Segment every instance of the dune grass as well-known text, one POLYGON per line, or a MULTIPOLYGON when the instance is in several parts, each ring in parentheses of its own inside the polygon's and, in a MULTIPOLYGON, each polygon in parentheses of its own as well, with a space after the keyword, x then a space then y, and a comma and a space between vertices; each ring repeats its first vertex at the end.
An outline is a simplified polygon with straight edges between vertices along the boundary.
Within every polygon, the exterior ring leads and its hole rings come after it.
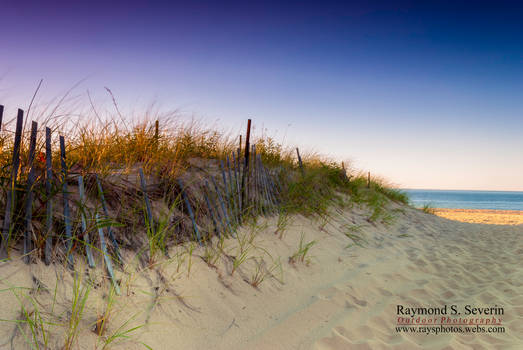
POLYGON ((91 288, 89 284, 82 283, 81 275, 75 272, 73 281, 72 296, 70 311, 68 314, 68 319, 66 325, 64 348, 68 350, 76 347, 76 343, 80 330, 79 325, 82 318, 91 288))
MULTIPOLYGON (((48 348, 49 336, 48 331, 51 325, 53 325, 48 314, 43 311, 39 303, 28 288, 24 288, 13 286, 11 286, 7 289, 1 292, 10 292, 15 296, 20 307, 20 316, 16 319, 12 320, 0 318, 0 322, 12 323, 16 325, 16 329, 13 336, 9 341, 2 344, 2 345, 6 345, 11 342, 18 333, 19 333, 27 346, 32 349, 44 349, 48 348)), ((4 341, 8 339, 3 339, 4 341)))
MULTIPOLYGON (((121 113, 103 115, 93 107, 88 114, 78 114, 71 122, 71 115, 35 118, 40 122, 35 163, 36 177, 34 192, 32 232, 35 244, 35 255, 42 256, 46 235, 45 229, 46 203, 52 199, 55 211, 53 222, 55 244, 65 241, 63 220, 59 214, 62 205, 60 177, 56 176, 49 196, 46 192, 44 182, 44 143, 42 130, 46 125, 53 130, 53 168, 59 170, 58 133, 66 136, 66 164, 69 171, 70 195, 73 201, 80 202, 75 191, 77 175, 84 175, 86 198, 84 210, 99 211, 99 201, 94 174, 99 176, 117 241, 127 248, 147 251, 148 264, 153 264, 159 253, 166 253, 169 246, 194 238, 194 229, 180 200, 180 188, 175 179, 185 176, 192 181, 185 181, 191 204, 197 212, 196 223, 204 238, 217 234, 210 224, 209 211, 202 195, 200 178, 213 175, 220 180, 220 175, 217 161, 232 155, 238 148, 238 136, 193 119, 185 121, 174 114, 146 113, 139 118, 123 117, 121 113), (152 221, 145 210, 137 173, 142 167, 148 179, 147 190, 152 206, 152 221)), ((390 200, 407 204, 408 199, 404 193, 389 186, 381 179, 373 178, 369 189, 365 175, 353 171, 349 174, 341 164, 312 153, 302 155, 304 171, 299 170, 294 150, 263 134, 254 136, 251 140, 272 178, 267 186, 273 186, 278 203, 276 211, 258 204, 254 206, 244 205, 243 209, 247 216, 269 215, 279 212, 278 234, 283 235, 290 214, 299 214, 327 219, 330 206, 345 206, 351 203, 365 204, 373 210, 368 221, 388 221, 385 205, 390 200)), ((21 169, 16 188, 17 200, 14 213, 12 234, 9 243, 10 247, 20 243, 23 235, 22 231, 24 188, 28 172, 28 135, 24 133, 21 151, 21 169)), ((10 173, 10 156, 13 146, 12 123, 7 123, 0 132, 0 185, 5 185, 10 173)), ((215 209, 217 219, 224 216, 231 221, 218 228, 223 233, 234 233, 237 223, 229 216, 238 210, 238 200, 230 183, 224 193, 226 213, 219 207, 215 209)), ((80 210, 72 209, 77 214, 73 219, 73 240, 80 243, 80 210)), ((267 194, 262 186, 258 191, 270 202, 277 200, 267 194)), ((5 206, 5 193, 0 193, 0 205, 5 206)), ((74 245, 74 253, 81 253, 82 249, 74 245)), ((91 244, 97 246, 97 238, 93 236, 91 244)), ((218 190, 226 186, 218 182, 218 190)), ((64 254, 58 250, 55 254, 64 254)))
POLYGON ((302 233, 300 239, 298 247, 296 251, 293 255, 289 257, 289 262, 290 264, 294 264, 298 262, 304 263, 309 266, 311 260, 310 255, 309 253, 311 249, 317 242, 315 241, 305 242, 305 237, 304 233, 302 233))
POLYGON ((429 203, 428 204, 424 204, 422 208, 420 209, 425 213, 435 215, 436 211, 434 207, 429 203))

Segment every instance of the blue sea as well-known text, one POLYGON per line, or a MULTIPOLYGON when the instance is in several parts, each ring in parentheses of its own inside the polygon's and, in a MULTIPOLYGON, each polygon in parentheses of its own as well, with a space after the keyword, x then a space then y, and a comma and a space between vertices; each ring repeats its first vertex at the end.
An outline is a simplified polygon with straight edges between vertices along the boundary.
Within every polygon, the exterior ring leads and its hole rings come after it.
POLYGON ((523 210, 523 192, 495 191, 476 191, 454 190, 425 190, 403 189, 409 196, 411 204, 417 207, 422 207, 427 204, 435 208, 470 209, 484 209, 507 210, 523 210))

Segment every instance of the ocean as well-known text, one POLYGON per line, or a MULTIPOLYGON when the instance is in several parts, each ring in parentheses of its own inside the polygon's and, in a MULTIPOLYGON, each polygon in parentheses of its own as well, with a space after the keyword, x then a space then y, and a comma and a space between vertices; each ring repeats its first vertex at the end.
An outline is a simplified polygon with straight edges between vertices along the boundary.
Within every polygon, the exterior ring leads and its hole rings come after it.
POLYGON ((523 192, 497 191, 476 191, 454 190, 430 190, 408 189, 403 189, 409 196, 411 204, 417 207, 422 207, 427 204, 435 208, 470 209, 484 209, 507 210, 523 210, 523 192))

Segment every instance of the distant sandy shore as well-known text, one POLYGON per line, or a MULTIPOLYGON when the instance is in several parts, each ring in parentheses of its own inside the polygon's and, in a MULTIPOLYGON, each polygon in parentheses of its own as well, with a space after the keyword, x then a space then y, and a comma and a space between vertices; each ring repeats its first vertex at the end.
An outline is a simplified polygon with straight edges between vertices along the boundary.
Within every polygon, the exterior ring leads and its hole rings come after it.
POLYGON ((435 208, 435 214, 439 216, 452 220, 471 223, 493 224, 502 225, 518 225, 523 224, 523 211, 509 210, 494 210, 472 209, 455 209, 435 208))

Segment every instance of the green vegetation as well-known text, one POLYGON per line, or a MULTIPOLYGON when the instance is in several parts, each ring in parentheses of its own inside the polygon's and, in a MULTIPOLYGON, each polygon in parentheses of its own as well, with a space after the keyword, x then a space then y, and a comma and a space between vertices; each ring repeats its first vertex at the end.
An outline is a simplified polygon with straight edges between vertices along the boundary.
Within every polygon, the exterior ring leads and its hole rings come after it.
POLYGON ((305 243, 304 238, 304 233, 302 233, 300 238, 299 245, 297 250, 293 255, 289 257, 289 263, 294 264, 297 262, 301 262, 307 264, 305 265, 309 265, 310 261, 310 256, 309 258, 308 254, 310 250, 316 243, 314 240, 309 242, 305 243))
MULTIPOLYGON (((251 277, 250 283, 254 288, 258 288, 266 278, 270 276, 274 276, 273 273, 277 270, 282 271, 281 261, 278 259, 273 262, 272 266, 268 267, 267 266, 264 259, 262 258, 257 259, 253 258, 255 265, 255 269, 251 277)), ((282 280, 280 278, 280 283, 282 280)))
POLYGON ((50 326, 52 325, 47 314, 41 310, 38 300, 33 297, 30 289, 11 286, 7 289, 1 292, 6 292, 10 291, 16 298, 20 307, 20 315, 18 319, 14 320, 9 320, 0 318, 0 322, 6 322, 16 324, 16 330, 14 334, 16 336, 16 331, 20 333, 26 345, 32 349, 47 349, 49 344, 49 336, 48 331, 50 326))
POLYGON ((432 206, 431 204, 424 204, 424 206, 420 209, 425 213, 435 215, 435 210, 432 206))
POLYGON ((364 226, 365 225, 345 224, 341 227, 343 233, 354 243, 347 245, 347 249, 353 245, 362 246, 366 243, 367 243, 365 239, 359 234, 364 226))
POLYGON ((89 296, 90 288, 90 284, 83 284, 79 273, 74 272, 75 277, 74 277, 72 293, 72 297, 67 324, 65 337, 64 348, 68 350, 73 348, 76 343, 79 331, 79 324, 82 319, 87 300, 89 296))
MULTIPOLYGON (((162 264, 177 263, 172 275, 154 282, 157 289, 150 293, 155 306, 168 283, 183 275, 190 277, 195 253, 222 278, 220 262, 225 262, 231 278, 241 278, 256 289, 269 278, 283 283, 283 269, 280 257, 274 257, 255 239, 268 225, 260 216, 277 216, 275 235, 284 240, 292 215, 302 215, 318 223, 321 231, 327 231, 336 210, 355 208, 365 211, 368 216, 366 225, 390 224, 394 218, 394 209, 387 208, 391 202, 408 204, 407 194, 393 188, 380 178, 368 179, 366 174, 346 170, 338 163, 316 154, 302 154, 303 172, 298 167, 294 148, 288 148, 269 137, 264 136, 251 139, 266 169, 247 177, 248 196, 243 199, 238 189, 243 173, 243 159, 237 162, 239 168, 225 168, 225 175, 220 171, 219 162, 228 156, 232 165, 232 152, 237 152, 238 138, 194 121, 184 123, 170 115, 150 115, 136 122, 120 115, 102 118, 93 106, 94 118, 84 116, 74 123, 55 117, 39 121, 53 129, 53 153, 57 151, 58 132, 65 135, 69 186, 72 216, 72 251, 78 260, 85 260, 86 244, 90 247, 98 266, 103 266, 101 242, 98 229, 106 231, 108 252, 122 276, 121 280, 114 279, 113 286, 96 281, 95 270, 86 269, 85 274, 68 270, 64 273, 73 273, 72 295, 57 305, 55 287, 52 304, 43 307, 36 292, 13 287, 8 291, 15 294, 20 306, 20 316, 14 320, 0 320, 16 324, 18 332, 30 348, 49 349, 50 328, 62 336, 60 346, 67 350, 78 345, 80 333, 88 324, 99 338, 97 347, 106 348, 117 342, 128 340, 143 326, 135 322, 136 314, 115 323, 117 299, 114 288, 120 286, 129 297, 138 275, 160 273, 162 264), (89 307, 87 303, 91 292, 99 293, 100 284, 107 292, 106 302, 90 321, 85 320, 89 307), (120 264, 109 232, 109 227, 121 248, 135 257, 120 264), (107 217, 102 209, 95 174, 98 175, 108 211, 107 217), (78 174, 85 179, 85 198, 81 201, 77 188, 78 174), (145 187, 141 188, 138 171, 142 167, 147 178, 145 187), (183 178, 187 198, 183 200, 177 178, 183 178), (199 249, 195 237, 196 230, 200 233, 203 247, 199 249), (150 208, 144 203, 144 191, 150 201, 150 208), (188 212, 189 205, 194 215, 194 222, 188 212), (243 215, 238 215, 241 200, 243 215)), ((33 250, 28 254, 32 260, 42 259, 46 240, 46 208, 49 201, 53 201, 52 233, 54 262, 65 262, 65 229, 63 218, 62 178, 54 175, 50 193, 46 192, 44 141, 40 129, 37 145, 32 225, 33 250)), ((8 249, 12 252, 14 247, 22 245, 25 212, 26 182, 28 171, 28 141, 24 133, 21 151, 21 166, 16 188, 16 197, 8 249)), ((12 127, 8 123, 0 130, 0 208, 4 208, 13 146, 12 127)), ((316 240, 307 242, 302 234, 295 252, 288 258, 290 264, 309 264, 316 240)), ((346 222, 338 228, 353 244, 363 246, 366 242, 360 232, 364 225, 346 222)), ((60 156, 56 153, 53 157, 53 168, 58 172, 60 156)))
MULTIPOLYGON (((195 222, 204 242, 217 233, 234 234, 238 228, 239 194, 235 192, 242 175, 241 159, 239 170, 226 168, 225 172, 229 177, 224 184, 216 160, 224 160, 228 155, 232 165, 232 154, 237 151, 238 137, 196 121, 183 122, 173 114, 161 114, 150 111, 142 119, 124 118, 118 109, 116 115, 102 114, 91 104, 90 112, 71 122, 66 120, 71 116, 39 118, 40 126, 49 126, 53 131, 53 167, 59 170, 58 133, 64 134, 66 141, 66 155, 72 201, 81 205, 73 207, 73 250, 75 254, 83 254, 85 241, 81 235, 80 212, 91 218, 100 211, 99 196, 93 174, 98 174, 109 211, 109 220, 117 241, 128 249, 146 253, 142 260, 144 265, 153 265, 161 253, 167 254, 169 247, 184 241, 193 240, 195 229, 182 200, 176 179, 181 176, 187 178, 185 191, 195 214, 195 222), (143 168, 147 178, 147 190, 152 208, 152 218, 148 218, 137 174, 139 168, 143 168), (213 207, 213 219, 203 194, 203 181, 214 175, 221 197, 215 195, 215 185, 207 194, 213 207), (85 202, 80 202, 75 186, 77 173, 85 177, 85 202), (221 198, 225 199, 222 207, 221 198)), ((327 221, 331 207, 349 207, 356 204, 370 207, 369 222, 389 224, 394 217, 385 208, 390 201, 408 203, 406 193, 391 188, 382 179, 372 178, 369 185, 364 174, 346 170, 338 163, 316 154, 302 154, 304 172, 299 171, 294 148, 287 147, 264 135, 254 135, 251 141, 267 170, 268 179, 265 184, 258 175, 247 176, 251 196, 257 196, 259 203, 250 203, 252 197, 243 204, 243 223, 262 215, 279 214, 277 233, 282 238, 291 215, 298 214, 327 221)), ((55 175, 50 198, 46 195, 44 165, 45 159, 43 133, 40 129, 37 141, 37 156, 35 160, 37 179, 35 183, 32 224, 34 241, 33 258, 42 258, 46 237, 46 203, 53 199, 53 241, 63 242, 65 229, 60 212, 62 203, 60 177, 55 175)), ((25 183, 28 172, 28 143, 24 134, 21 150, 21 165, 9 249, 21 243, 23 234, 25 183)), ((12 125, 6 124, 0 133, 0 180, 5 185, 10 173, 10 156, 13 146, 12 125)), ((90 245, 96 250, 100 243, 95 232, 89 229, 90 245)), ((5 186, 1 186, 4 192, 0 194, 0 207, 5 206, 5 186)), ((216 257, 207 256, 207 260, 212 264, 216 257)), ((238 256, 238 264, 242 263, 242 252, 238 256)), ((59 247, 58 254, 65 248, 59 247)))

